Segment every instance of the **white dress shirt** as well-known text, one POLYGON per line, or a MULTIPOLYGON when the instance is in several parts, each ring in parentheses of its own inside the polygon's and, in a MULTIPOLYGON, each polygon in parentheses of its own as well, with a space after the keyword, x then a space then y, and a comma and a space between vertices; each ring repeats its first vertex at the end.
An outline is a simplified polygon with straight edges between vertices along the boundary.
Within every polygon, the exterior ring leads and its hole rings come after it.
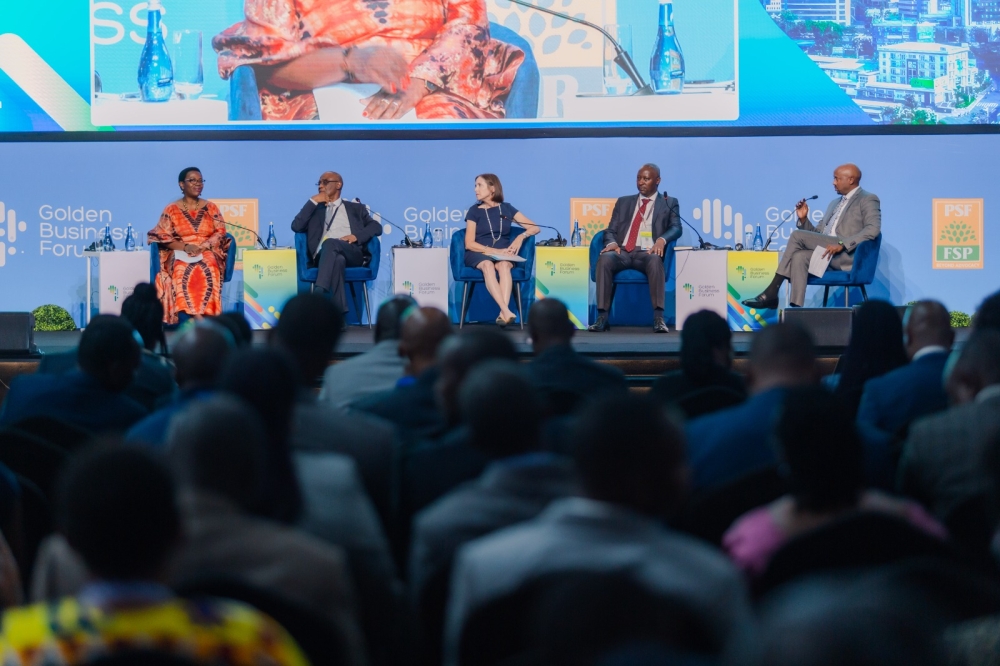
POLYGON ((861 187, 855 187, 855 188, 842 197, 841 203, 836 210, 827 230, 824 231, 825 235, 834 236, 836 235, 836 229, 843 212, 848 205, 851 198, 861 187))
POLYGON ((630 216, 630 223, 623 238, 619 239, 618 245, 623 248, 628 239, 632 229, 632 224, 641 209, 643 201, 648 201, 644 213, 640 222, 639 234, 636 240, 636 249, 648 250, 653 246, 652 229, 651 223, 653 210, 655 207, 655 196, 647 197, 640 194, 635 207, 630 216))
POLYGON ((347 214, 347 212, 343 205, 343 197, 326 204, 325 230, 317 247, 316 254, 318 255, 324 242, 328 239, 340 239, 345 237, 351 235, 350 223, 347 214))

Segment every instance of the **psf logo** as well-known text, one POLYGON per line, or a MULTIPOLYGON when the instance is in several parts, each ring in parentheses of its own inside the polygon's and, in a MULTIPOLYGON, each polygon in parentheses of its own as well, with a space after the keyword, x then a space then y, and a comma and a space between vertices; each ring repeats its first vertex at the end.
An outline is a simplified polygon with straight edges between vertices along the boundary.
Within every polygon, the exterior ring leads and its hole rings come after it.
POLYGON ((550 272, 550 276, 554 276, 556 272, 556 266, 554 262, 552 261, 546 261, 544 265, 550 272))
POLYGON ((257 272, 258 276, 258 279, 263 279, 264 270, 262 266, 258 264, 254 264, 252 267, 253 271, 257 272))
POLYGON ((723 204, 720 199, 704 199, 700 208, 695 208, 692 213, 695 220, 702 220, 702 234, 710 234, 717 240, 730 240, 734 238, 734 229, 738 235, 743 228, 743 216, 740 212, 734 214, 732 206, 723 204))
POLYGON ((0 239, 7 239, 6 242, 0 240, 0 267, 5 267, 7 254, 12 256, 16 254, 16 248, 13 244, 16 242, 18 233, 27 231, 27 224, 23 221, 18 222, 16 219, 16 214, 14 210, 7 210, 4 203, 0 200, 0 239))
POLYGON ((413 297, 414 293, 414 284, 408 280, 403 282, 403 289, 407 292, 410 297, 413 297))
POLYGON ((745 281, 747 277, 747 271, 745 267, 741 265, 737 266, 736 265, 736 270, 741 276, 741 281, 745 281))
POLYGON ((113 285, 108 287, 108 291, 113 297, 113 301, 117 302, 119 298, 119 290, 117 286, 113 285))
POLYGON ((689 283, 685 283, 682 288, 687 292, 689 300, 693 300, 693 294, 694 290, 692 285, 689 283))
POLYGON ((983 199, 933 199, 933 251, 932 265, 933 269, 983 269, 983 199))

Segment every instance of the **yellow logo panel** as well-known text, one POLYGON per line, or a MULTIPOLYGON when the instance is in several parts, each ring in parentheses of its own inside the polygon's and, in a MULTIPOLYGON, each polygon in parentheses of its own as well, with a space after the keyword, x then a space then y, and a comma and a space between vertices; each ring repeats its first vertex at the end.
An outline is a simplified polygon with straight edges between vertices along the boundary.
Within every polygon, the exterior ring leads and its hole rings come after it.
POLYGON ((259 234, 259 226, 258 199, 211 199, 218 206, 223 217, 227 223, 227 231, 236 238, 237 253, 235 270, 243 270, 242 262, 244 249, 256 246, 256 239, 250 232, 231 225, 235 224, 259 234))
POLYGON ((933 269, 983 269, 984 226, 983 199, 933 199, 933 269))

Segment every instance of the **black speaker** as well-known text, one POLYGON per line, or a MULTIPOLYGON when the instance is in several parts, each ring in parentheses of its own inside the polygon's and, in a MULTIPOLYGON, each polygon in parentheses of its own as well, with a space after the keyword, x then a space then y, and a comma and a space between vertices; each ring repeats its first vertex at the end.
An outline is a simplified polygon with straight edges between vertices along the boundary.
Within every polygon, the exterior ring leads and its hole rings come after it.
POLYGON ((829 308, 787 308, 782 311, 782 318, 784 322, 797 324, 809 331, 817 347, 846 347, 850 340, 853 312, 853 308, 829 308))
POLYGON ((31 312, 0 312, 0 354, 29 354, 35 350, 33 339, 34 318, 31 312))

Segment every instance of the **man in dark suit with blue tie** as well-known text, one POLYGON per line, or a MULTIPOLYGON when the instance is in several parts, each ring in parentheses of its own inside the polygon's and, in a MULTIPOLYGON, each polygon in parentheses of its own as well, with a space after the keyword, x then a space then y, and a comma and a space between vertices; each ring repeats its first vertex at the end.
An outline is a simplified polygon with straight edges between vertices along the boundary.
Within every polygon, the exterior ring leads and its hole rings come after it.
POLYGON ((665 280, 663 260, 667 245, 682 235, 677 198, 658 195, 658 187, 661 181, 660 170, 655 164, 645 164, 637 174, 638 195, 621 197, 616 202, 608 228, 604 231, 604 244, 595 272, 598 316, 594 324, 589 327, 589 331, 610 331, 608 316, 612 300, 613 280, 616 273, 628 269, 634 269, 645 273, 649 282, 650 296, 654 312, 654 332, 662 333, 669 332, 663 317, 665 280))
POLYGON ((342 200, 343 178, 336 172, 324 172, 318 181, 319 192, 309 199, 292 222, 292 230, 297 233, 307 233, 308 266, 319 268, 315 288, 321 294, 329 296, 344 312, 348 310, 344 293, 344 270, 349 267, 359 267, 367 265, 371 258, 367 250, 367 243, 375 236, 382 235, 382 225, 373 218, 363 204, 342 200))

